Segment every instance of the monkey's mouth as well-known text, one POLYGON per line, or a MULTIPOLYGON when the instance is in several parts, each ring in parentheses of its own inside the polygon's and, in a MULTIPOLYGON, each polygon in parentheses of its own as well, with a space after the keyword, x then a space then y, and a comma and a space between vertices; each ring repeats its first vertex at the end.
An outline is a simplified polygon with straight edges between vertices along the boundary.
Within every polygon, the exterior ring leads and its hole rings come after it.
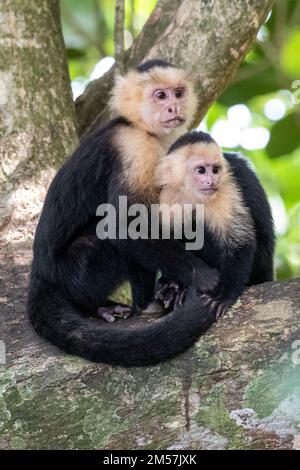
POLYGON ((217 192, 217 188, 210 188, 208 189, 202 189, 201 191, 204 195, 208 195, 209 196, 215 194, 217 192))
POLYGON ((169 128, 175 128, 183 124, 186 121, 183 118, 177 117, 163 122, 162 123, 163 126, 169 128))

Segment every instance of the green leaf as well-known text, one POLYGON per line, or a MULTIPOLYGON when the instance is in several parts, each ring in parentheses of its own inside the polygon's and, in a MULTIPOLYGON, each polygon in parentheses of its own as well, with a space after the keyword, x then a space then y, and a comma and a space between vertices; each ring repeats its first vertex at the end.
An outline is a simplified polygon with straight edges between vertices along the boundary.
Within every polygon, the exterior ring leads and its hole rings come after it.
MULTIPOLYGON (((246 102, 255 96, 268 94, 278 90, 279 79, 277 78, 278 72, 270 66, 268 69, 256 74, 245 80, 233 84, 228 87, 218 101, 225 105, 231 106, 239 102, 246 102)), ((240 70, 244 71, 253 69, 253 65, 246 65, 240 70)))
POLYGON ((284 118, 276 123, 272 128, 270 140, 268 144, 266 149, 270 157, 274 158, 290 154, 299 147, 300 126, 295 113, 293 113, 288 115, 284 118))
POLYGON ((284 200, 286 207, 290 209, 294 206, 299 202, 299 191, 300 169, 300 152, 296 151, 294 154, 287 157, 283 157, 276 159, 271 160, 272 164, 272 172, 271 174, 280 192, 280 194, 284 200))
POLYGON ((66 50, 68 59, 81 59, 81 58, 86 56, 86 52, 84 49, 72 48, 67 48, 66 50))
POLYGON ((300 32, 298 28, 297 30, 290 33, 288 39, 283 46, 281 52, 281 58, 280 60, 283 71, 292 78, 299 78, 300 74, 300 32))

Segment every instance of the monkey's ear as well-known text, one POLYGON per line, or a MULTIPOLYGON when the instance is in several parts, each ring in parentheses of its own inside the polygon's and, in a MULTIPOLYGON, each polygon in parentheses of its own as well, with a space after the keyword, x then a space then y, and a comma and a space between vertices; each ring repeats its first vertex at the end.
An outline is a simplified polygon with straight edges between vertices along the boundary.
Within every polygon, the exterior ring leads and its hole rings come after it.
POLYGON ((118 111, 119 104, 120 102, 120 98, 123 94, 123 90, 126 80, 125 76, 124 76, 120 74, 116 74, 114 82, 115 82, 111 92, 111 97, 109 101, 109 106, 112 111, 118 111))
POLYGON ((138 72, 131 70, 124 76, 118 75, 115 80, 115 84, 113 88, 109 105, 112 111, 127 118, 130 121, 134 123, 140 120, 140 109, 142 98, 142 91, 141 80, 138 72))
POLYGON ((168 155, 162 158, 155 171, 154 176, 154 181, 156 185, 160 187, 165 186, 173 182, 172 162, 168 155))

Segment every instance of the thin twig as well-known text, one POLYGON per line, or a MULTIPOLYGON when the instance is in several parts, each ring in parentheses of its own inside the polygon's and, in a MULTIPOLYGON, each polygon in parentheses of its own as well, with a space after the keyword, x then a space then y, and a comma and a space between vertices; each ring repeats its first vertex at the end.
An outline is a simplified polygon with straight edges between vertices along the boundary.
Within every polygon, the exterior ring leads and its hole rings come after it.
POLYGON ((130 19, 129 30, 132 35, 133 39, 135 36, 135 28, 134 24, 135 14, 135 0, 130 0, 130 19))
POLYGON ((298 2, 294 7, 294 9, 289 19, 288 26, 291 27, 292 27, 299 24, 300 16, 300 2, 298 2))
POLYGON ((287 1, 283 2, 281 1, 277 1, 274 6, 274 8, 276 12, 276 18, 274 36, 274 44, 276 48, 281 49, 285 39, 286 34, 286 30, 288 11, 287 12, 288 3, 287 1))
MULTIPOLYGON (((96 26, 97 40, 99 43, 99 45, 104 52, 104 49, 102 45, 102 44, 107 33, 107 29, 105 21, 103 15, 102 8, 101 8, 98 0, 94 0, 93 5, 93 10, 94 8, 96 26)), ((104 57, 107 53, 103 53, 104 57)))
POLYGON ((116 67, 117 71, 121 74, 124 70, 124 31, 125 9, 124 0, 116 0, 115 9, 115 16, 114 37, 115 55, 116 67))

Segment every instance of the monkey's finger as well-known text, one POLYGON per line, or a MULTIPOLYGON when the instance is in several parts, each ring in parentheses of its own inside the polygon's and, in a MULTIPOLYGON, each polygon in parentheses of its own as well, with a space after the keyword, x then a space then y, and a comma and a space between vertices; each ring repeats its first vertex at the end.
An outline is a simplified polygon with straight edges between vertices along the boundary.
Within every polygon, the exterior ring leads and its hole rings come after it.
POLYGON ((210 309, 211 311, 216 310, 219 308, 219 302, 216 300, 212 300, 212 302, 210 304, 210 309))
POLYGON ((219 304, 217 308, 216 315, 216 320, 217 320, 223 315, 226 310, 226 305, 222 304, 219 304))
POLYGON ((166 292, 169 290, 177 292, 181 289, 181 287, 178 283, 174 281, 171 281, 165 284, 157 291, 156 296, 157 297, 161 300, 162 300, 161 296, 165 296, 166 292))
POLYGON ((168 293, 170 294, 164 298, 164 307, 165 309, 169 309, 171 306, 176 300, 176 295, 173 291, 172 293, 168 293))
POLYGON ((126 320, 133 316, 133 313, 131 312, 126 312, 128 313, 124 313, 122 316, 122 318, 126 320))
POLYGON ((169 286, 170 285, 166 284, 162 286, 157 292, 155 296, 155 299, 158 300, 164 300, 165 293, 166 293, 169 288, 169 286))
POLYGON ((171 288, 175 290, 177 293, 180 289, 181 291, 181 286, 176 282, 175 281, 171 281, 169 284, 169 288, 171 288))
POLYGON ((113 310, 114 313, 117 314, 124 314, 132 311, 133 310, 129 307, 121 305, 116 305, 113 310))
POLYGON ((216 320, 218 319, 225 314, 225 313, 231 305, 231 303, 229 302, 224 302, 219 305, 216 315, 216 320))
POLYGON ((176 291, 173 289, 175 288, 168 288, 164 293, 160 293, 159 297, 155 299, 158 300, 159 300, 163 302, 165 308, 169 308, 171 303, 172 303, 176 294, 176 291))
POLYGON ((202 301, 203 299, 204 306, 206 306, 210 305, 213 301, 213 299, 209 296, 205 294, 204 294, 202 295, 201 296, 202 301))
POLYGON ((118 318, 121 318, 125 320, 133 316, 134 312, 132 308, 130 307, 125 306, 121 305, 116 305, 114 308, 114 316, 118 318))
POLYGON ((186 294, 186 288, 183 288, 179 293, 177 296, 176 300, 176 304, 179 306, 182 306, 185 300, 186 294))
POLYGON ((179 304, 180 292, 179 293, 175 293, 173 301, 173 305, 172 310, 174 310, 177 306, 178 308, 179 304))
POLYGON ((115 322, 115 318, 112 313, 108 309, 104 307, 100 307, 97 311, 98 316, 106 321, 110 323, 115 322))

